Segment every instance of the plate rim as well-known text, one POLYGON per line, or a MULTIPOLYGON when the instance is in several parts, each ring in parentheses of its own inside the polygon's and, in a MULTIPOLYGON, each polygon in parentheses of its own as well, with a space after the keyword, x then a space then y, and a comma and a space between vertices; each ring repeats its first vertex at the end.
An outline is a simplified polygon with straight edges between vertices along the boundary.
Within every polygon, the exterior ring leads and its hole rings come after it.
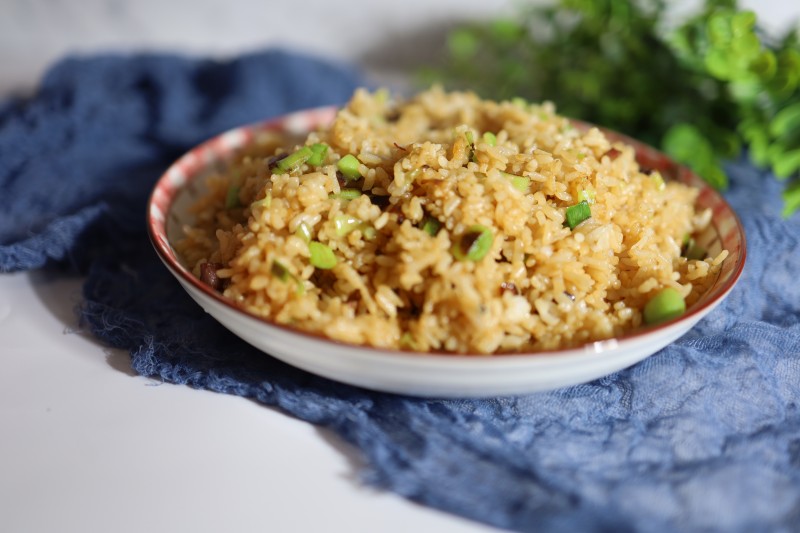
MULTIPOLYGON (((621 133, 578 120, 572 120, 573 124, 583 127, 596 127, 615 141, 619 140, 634 147, 637 156, 643 153, 668 165, 676 171, 679 180, 700 188, 700 194, 710 195, 715 205, 712 223, 719 209, 734 221, 731 232, 738 235, 740 252, 727 278, 707 292, 683 315, 657 325, 637 329, 619 337, 590 342, 579 346, 536 351, 484 353, 431 351, 427 352, 354 344, 330 338, 321 333, 303 330, 269 320, 250 313, 200 281, 181 263, 167 236, 166 225, 178 195, 182 189, 199 177, 210 165, 227 162, 235 153, 262 132, 287 131, 291 133, 307 132, 332 120, 339 108, 335 106, 323 106, 297 111, 231 128, 195 146, 172 163, 156 182, 148 198, 146 218, 148 235, 156 253, 171 273, 209 298, 244 317, 291 334, 353 350, 381 357, 388 355, 409 358, 439 359, 443 361, 468 360, 470 365, 506 360, 558 358, 565 361, 617 350, 623 344, 634 344, 654 335, 666 335, 677 325, 689 324, 687 332, 726 298, 738 282, 744 269, 747 256, 746 235, 740 218, 722 195, 704 182, 692 171, 655 148, 621 133)), ((725 239, 715 224, 715 230, 720 239, 725 239)))

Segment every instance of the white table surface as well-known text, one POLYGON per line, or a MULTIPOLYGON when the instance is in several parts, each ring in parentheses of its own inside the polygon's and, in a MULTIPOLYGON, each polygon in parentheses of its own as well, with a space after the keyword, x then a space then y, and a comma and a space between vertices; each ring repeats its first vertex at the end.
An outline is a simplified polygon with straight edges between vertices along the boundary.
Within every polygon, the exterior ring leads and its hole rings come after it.
POLYGON ((51 278, 40 273, 0 274, 0 471, 0 533, 73 532, 296 532, 395 532, 424 531, 476 533, 493 529, 415 504, 393 494, 365 487, 358 479, 359 455, 333 434, 247 399, 162 383, 131 373, 127 353, 108 348, 80 329, 74 309, 80 300, 80 279, 51 278))
MULTIPOLYGON (((493 529, 412 503, 395 495, 366 487, 358 481, 359 455, 332 434, 246 399, 160 383, 132 374, 127 354, 104 346, 79 329, 74 308, 80 301, 80 280, 25 274, 0 274, 0 533, 93 532, 307 532, 479 532, 493 529)), ((425 45, 437 41, 436 30, 461 19, 499 11, 507 0, 460 0, 385 2, 354 0, 342 3, 313 0, 304 5, 303 33, 287 22, 297 18, 298 3, 255 0, 196 0, 190 4, 160 0, 88 0, 73 3, 39 0, 6 0, 0 3, 0 95, 32 88, 48 64, 67 53, 115 49, 167 49, 224 55, 276 44, 358 63, 381 76, 414 64, 429 53, 425 45)), ((783 27, 800 12, 797 2, 784 0, 742 1, 756 10, 769 27, 783 27)), ((697 3, 681 0, 678 9, 697 3)))

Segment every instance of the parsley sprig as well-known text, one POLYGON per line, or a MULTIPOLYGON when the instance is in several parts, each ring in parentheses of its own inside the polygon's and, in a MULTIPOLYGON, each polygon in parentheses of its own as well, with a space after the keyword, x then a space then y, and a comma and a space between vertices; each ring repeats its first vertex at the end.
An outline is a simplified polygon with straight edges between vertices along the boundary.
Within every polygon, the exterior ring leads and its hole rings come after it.
POLYGON ((789 216, 800 208, 800 39, 796 27, 776 38, 763 32, 753 12, 740 9, 736 0, 706 0, 698 11, 669 27, 666 0, 558 0, 549 6, 519 4, 514 17, 465 24, 448 33, 446 66, 426 71, 424 82, 438 81, 453 87, 468 87, 486 97, 504 99, 520 96, 530 100, 552 100, 563 114, 600 124, 662 147, 669 154, 688 165, 712 185, 722 190, 728 183, 721 161, 738 157, 744 150, 756 166, 770 168, 777 178, 785 180, 783 215, 789 216))

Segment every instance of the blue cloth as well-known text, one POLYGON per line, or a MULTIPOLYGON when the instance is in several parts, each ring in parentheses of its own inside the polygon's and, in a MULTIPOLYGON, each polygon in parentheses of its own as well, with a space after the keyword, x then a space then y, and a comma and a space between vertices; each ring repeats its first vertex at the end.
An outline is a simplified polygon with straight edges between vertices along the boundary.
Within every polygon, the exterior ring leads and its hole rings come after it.
POLYGON ((636 366, 588 384, 527 396, 474 400, 416 399, 361 390, 311 375, 264 356, 223 329, 190 300, 155 257, 145 234, 143 215, 146 196, 159 173, 187 147, 226 128, 299 108, 343 101, 361 80, 356 71, 275 50, 223 63, 158 55, 69 59, 52 68, 34 97, 0 105, 0 271, 14 271, 54 265, 86 272, 82 321, 107 344, 130 351, 133 368, 140 374, 195 387, 248 397, 334 431, 361 451, 365 460, 363 479, 424 504, 501 527, 522 531, 798 531, 800 527, 800 285, 797 281, 800 216, 784 221, 779 216, 779 183, 742 162, 730 165, 731 189, 726 195, 747 226, 749 260, 742 279, 728 299, 685 337, 636 366))

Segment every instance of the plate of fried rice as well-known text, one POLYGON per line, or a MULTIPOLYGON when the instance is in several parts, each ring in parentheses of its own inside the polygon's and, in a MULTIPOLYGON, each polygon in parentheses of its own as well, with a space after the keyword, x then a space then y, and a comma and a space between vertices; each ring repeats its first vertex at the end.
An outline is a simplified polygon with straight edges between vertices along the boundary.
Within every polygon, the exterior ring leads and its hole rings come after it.
POLYGON ((741 222, 721 196, 688 170, 654 149, 627 137, 557 115, 553 104, 485 100, 470 92, 447 92, 435 86, 410 98, 396 98, 387 91, 357 90, 347 105, 307 110, 229 131, 196 147, 172 165, 155 186, 148 207, 148 228, 158 256, 192 297, 225 327, 263 352, 295 366, 332 379, 372 389, 411 395, 454 397, 522 394, 586 382, 632 365, 679 338, 723 300, 738 281, 746 259, 745 238, 741 222))

